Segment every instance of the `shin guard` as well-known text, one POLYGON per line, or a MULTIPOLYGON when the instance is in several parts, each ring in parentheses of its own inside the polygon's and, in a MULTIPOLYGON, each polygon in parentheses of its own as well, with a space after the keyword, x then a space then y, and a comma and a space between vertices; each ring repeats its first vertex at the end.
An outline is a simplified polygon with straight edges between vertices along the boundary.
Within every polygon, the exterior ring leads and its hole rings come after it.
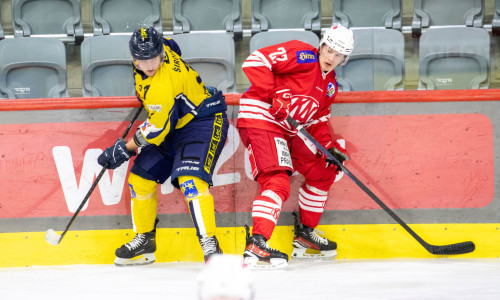
POLYGON ((273 232, 280 215, 282 204, 282 200, 277 194, 270 190, 266 190, 261 193, 261 195, 257 196, 253 203, 252 215, 253 223, 253 227, 252 234, 260 234, 264 236, 268 240, 269 240, 273 232))
POLYGON ((157 214, 157 183, 153 181, 145 179, 130 172, 128 183, 129 182, 131 197, 132 220, 135 232, 140 233, 144 233, 151 232, 155 227, 155 222, 157 214))
POLYGON ((252 234, 261 234, 268 240, 269 240, 274 230, 280 214, 282 205, 288 198, 290 193, 290 184, 288 174, 284 171, 262 173, 258 176, 257 180, 261 187, 260 195, 255 198, 252 211, 253 227, 252 234))
POLYGON ((185 196, 193 223, 196 229, 197 235, 199 238, 214 236, 216 228, 213 197, 209 191, 209 184, 197 177, 185 176, 178 176, 180 187, 185 196))
POLYGON ((299 205, 300 219, 301 223, 309 227, 315 228, 319 223, 321 217, 328 197, 328 192, 320 190, 307 184, 303 184, 299 190, 299 205))

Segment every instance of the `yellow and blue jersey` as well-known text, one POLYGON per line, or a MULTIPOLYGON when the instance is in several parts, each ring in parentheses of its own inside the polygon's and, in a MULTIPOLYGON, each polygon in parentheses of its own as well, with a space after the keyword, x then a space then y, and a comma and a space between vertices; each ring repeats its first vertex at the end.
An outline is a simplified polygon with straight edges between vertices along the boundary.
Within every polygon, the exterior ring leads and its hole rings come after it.
POLYGON ((220 91, 216 96, 212 96, 197 72, 181 59, 181 52, 177 44, 172 39, 164 39, 165 58, 153 77, 148 77, 141 71, 137 69, 134 70, 136 92, 149 114, 148 119, 139 127, 143 139, 141 143, 160 145, 171 132, 184 126, 197 117, 227 110, 224 99, 220 91))

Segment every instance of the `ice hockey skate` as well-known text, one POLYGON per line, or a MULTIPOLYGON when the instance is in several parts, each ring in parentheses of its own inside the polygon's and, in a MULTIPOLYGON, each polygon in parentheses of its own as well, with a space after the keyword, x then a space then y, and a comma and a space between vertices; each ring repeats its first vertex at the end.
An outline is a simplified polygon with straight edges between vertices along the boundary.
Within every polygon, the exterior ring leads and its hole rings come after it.
POLYGON ((295 235, 293 243, 293 248, 292 257, 301 259, 304 258, 335 258, 337 255, 337 245, 336 243, 318 235, 318 233, 323 235, 324 233, 316 229, 301 224, 297 215, 293 213, 295 220, 295 235))
POLYGON ((205 237, 199 238, 200 244, 204 253, 204 259, 206 263, 210 257, 211 256, 215 254, 222 254, 223 252, 219 245, 219 243, 215 235, 211 237, 205 237))
POLYGON ((246 233, 246 247, 243 255, 245 263, 252 269, 273 269, 282 268, 288 266, 288 255, 270 247, 267 243, 267 241, 264 236, 257 234, 250 236, 249 227, 245 225, 246 233))
POLYGON ((116 250, 116 258, 114 262, 116 266, 129 266, 150 264, 155 262, 155 257, 156 245, 155 238, 156 232, 152 231, 142 234, 138 232, 131 242, 125 244, 116 250))

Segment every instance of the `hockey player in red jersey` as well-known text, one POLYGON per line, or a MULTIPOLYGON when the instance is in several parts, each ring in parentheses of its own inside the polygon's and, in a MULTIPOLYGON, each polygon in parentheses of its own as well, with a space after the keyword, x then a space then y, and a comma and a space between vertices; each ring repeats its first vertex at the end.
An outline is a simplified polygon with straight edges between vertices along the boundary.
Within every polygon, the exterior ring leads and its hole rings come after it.
POLYGON ((271 236, 278 220, 283 202, 287 200, 290 194, 290 185, 289 176, 296 170, 305 177, 305 183, 299 188, 299 209, 300 221, 296 221, 293 257, 310 257, 305 251, 309 249, 319 250, 321 257, 336 256, 337 244, 319 235, 314 229, 318 224, 326 203, 329 189, 341 169, 329 160, 291 126, 286 120, 289 115, 306 128, 310 134, 341 162, 349 159, 347 152, 330 136, 329 127, 330 107, 337 93, 337 85, 334 68, 346 62, 353 49, 354 39, 352 31, 340 25, 335 25, 325 31, 318 48, 300 41, 294 40, 260 49, 252 53, 243 64, 243 70, 251 82, 250 88, 241 96, 238 120, 238 128, 242 141, 247 148, 254 178, 260 185, 260 194, 254 199, 252 211, 253 227, 251 236, 247 226, 247 244, 243 255, 247 263, 254 267, 281 267, 287 265, 288 255, 270 247, 267 243, 271 236))

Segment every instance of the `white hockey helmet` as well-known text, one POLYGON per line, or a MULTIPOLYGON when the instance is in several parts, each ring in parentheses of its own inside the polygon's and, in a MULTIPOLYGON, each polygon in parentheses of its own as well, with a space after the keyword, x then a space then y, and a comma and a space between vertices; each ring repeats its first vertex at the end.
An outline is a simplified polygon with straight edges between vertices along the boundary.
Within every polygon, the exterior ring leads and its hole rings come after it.
POLYGON ((345 27, 340 24, 336 24, 326 30, 320 42, 320 46, 324 44, 328 45, 332 49, 344 55, 348 56, 352 53, 354 45, 354 36, 352 30, 345 27))

